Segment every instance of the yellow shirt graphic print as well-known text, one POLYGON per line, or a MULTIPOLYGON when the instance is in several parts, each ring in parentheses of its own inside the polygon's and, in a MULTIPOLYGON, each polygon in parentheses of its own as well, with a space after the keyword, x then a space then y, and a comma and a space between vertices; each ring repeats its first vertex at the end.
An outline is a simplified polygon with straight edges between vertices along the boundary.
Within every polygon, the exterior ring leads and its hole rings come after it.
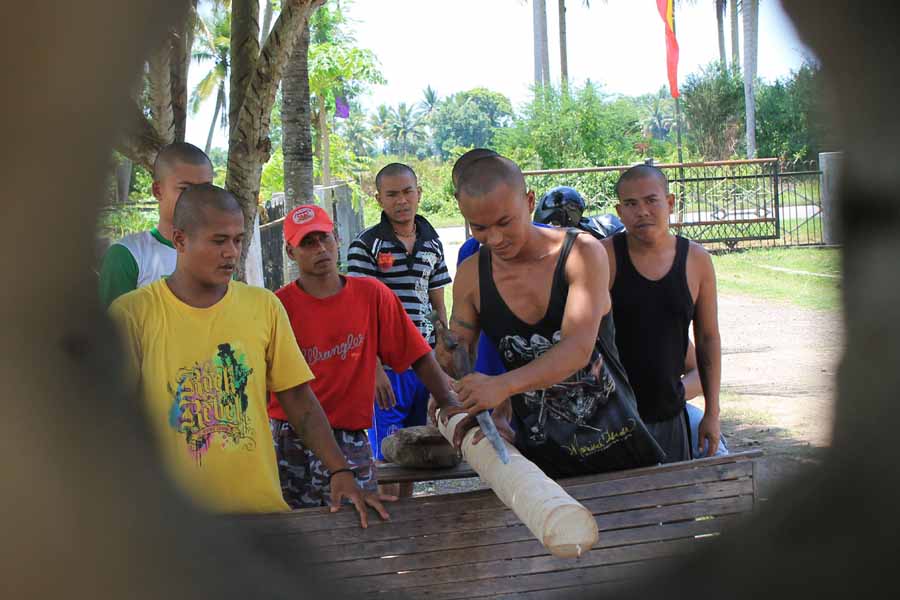
POLYGON ((175 430, 184 434, 188 450, 193 458, 202 464, 202 458, 213 443, 220 443, 223 450, 242 448, 251 452, 255 447, 254 428, 248 409, 247 382, 254 369, 248 367, 245 353, 227 343, 219 345, 216 356, 204 362, 180 370, 174 387, 174 399, 170 413, 169 423, 175 430))
POLYGON ((172 293, 164 279, 119 297, 110 307, 110 314, 118 325, 148 421, 169 474, 197 504, 215 512, 240 513, 263 513, 289 510, 281 494, 277 464, 266 411, 267 389, 279 392, 312 380, 312 374, 302 355, 281 302, 270 291, 232 281, 224 298, 209 308, 197 308, 184 304, 172 293))

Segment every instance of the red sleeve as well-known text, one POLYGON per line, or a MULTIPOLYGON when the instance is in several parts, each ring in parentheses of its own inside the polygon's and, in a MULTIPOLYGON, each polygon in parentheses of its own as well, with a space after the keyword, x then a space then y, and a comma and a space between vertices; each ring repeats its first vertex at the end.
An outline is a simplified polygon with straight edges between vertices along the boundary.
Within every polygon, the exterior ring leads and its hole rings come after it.
POLYGON ((405 311, 399 299, 389 288, 379 281, 373 280, 377 286, 378 312, 378 355, 382 362, 398 373, 406 370, 417 360, 431 351, 430 346, 413 323, 405 311))

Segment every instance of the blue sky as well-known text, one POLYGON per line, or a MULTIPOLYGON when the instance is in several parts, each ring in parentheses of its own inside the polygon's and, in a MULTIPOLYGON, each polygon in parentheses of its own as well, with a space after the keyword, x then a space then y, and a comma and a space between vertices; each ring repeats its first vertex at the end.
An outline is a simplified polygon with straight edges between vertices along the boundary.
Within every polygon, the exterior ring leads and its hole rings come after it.
MULTIPOLYGON (((526 101, 533 78, 532 3, 519 0, 354 0, 347 9, 358 46, 372 50, 379 59, 387 84, 374 87, 361 101, 369 111, 380 103, 419 102, 424 88, 430 84, 442 96, 481 86, 506 94, 517 106, 526 101)), ((664 28, 653 0, 593 0, 586 9, 580 0, 567 1, 567 25, 570 80, 577 84, 589 79, 603 85, 605 92, 635 95, 654 91, 666 84, 664 28)), ((810 52, 805 48, 777 0, 760 0, 758 75, 769 82, 796 70, 810 52)), ((676 27, 680 46, 679 81, 719 56, 714 0, 699 0, 694 5, 679 3, 676 10, 676 27)), ((557 2, 547 0, 551 78, 559 81, 559 62, 557 2)), ((187 124, 187 141, 204 145, 214 105, 210 100, 187 124)), ((204 67, 195 63, 191 69, 191 85, 203 75, 204 67)), ((226 137, 218 131, 213 144, 224 148, 226 137)), ((726 45, 730 56, 730 33, 726 30, 726 45)))

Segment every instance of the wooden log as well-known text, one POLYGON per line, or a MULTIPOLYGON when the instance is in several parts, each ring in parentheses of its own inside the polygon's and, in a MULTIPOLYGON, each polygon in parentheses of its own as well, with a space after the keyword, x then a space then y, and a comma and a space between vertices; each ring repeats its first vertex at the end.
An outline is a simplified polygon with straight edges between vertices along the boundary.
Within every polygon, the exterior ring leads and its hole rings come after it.
POLYGON ((435 426, 415 426, 401 429, 382 440, 381 447, 382 455, 391 462, 404 467, 423 469, 442 468, 450 468, 459 464, 461 459, 459 453, 442 435, 435 426))
MULTIPOLYGON (((461 445, 463 456, 468 463, 491 488, 501 501, 512 510, 552 555, 564 558, 577 558, 591 549, 598 540, 599 534, 597 524, 591 512, 573 498, 557 483, 548 477, 513 446, 505 442, 510 458, 509 464, 504 465, 488 440, 482 440, 478 445, 473 444, 473 439, 479 428, 475 427, 466 433, 461 445)), ((450 418, 446 425, 437 419, 440 431, 448 441, 452 441, 456 428, 466 415, 458 414, 450 418)))

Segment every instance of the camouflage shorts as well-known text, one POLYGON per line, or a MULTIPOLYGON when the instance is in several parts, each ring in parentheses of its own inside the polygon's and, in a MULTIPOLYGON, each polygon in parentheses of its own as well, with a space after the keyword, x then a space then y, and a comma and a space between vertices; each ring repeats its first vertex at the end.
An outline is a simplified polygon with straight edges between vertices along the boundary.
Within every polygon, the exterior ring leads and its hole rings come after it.
MULTIPOLYGON (((270 427, 274 442, 281 486, 284 499, 291 508, 300 508, 326 506, 330 501, 330 487, 328 481, 329 472, 311 450, 304 447, 299 437, 288 422, 270 418, 270 427)), ((376 468, 366 430, 354 431, 334 429, 333 434, 346 459, 353 469, 358 484, 363 490, 377 492, 376 468)))

